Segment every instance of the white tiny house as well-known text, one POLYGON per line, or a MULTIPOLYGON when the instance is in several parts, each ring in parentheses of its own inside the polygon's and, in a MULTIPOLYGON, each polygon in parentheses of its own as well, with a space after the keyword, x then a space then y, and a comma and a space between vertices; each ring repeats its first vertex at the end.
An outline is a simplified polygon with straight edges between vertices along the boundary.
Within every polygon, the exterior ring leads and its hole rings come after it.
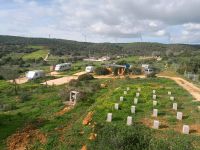
POLYGON ((44 77, 45 76, 45 72, 42 70, 35 70, 31 71, 28 71, 26 74, 26 78, 27 76, 28 80, 32 80, 37 78, 44 77))
POLYGON ((88 66, 85 68, 85 72, 90 73, 94 71, 94 67, 92 66, 88 66))
POLYGON ((63 71, 67 70, 71 68, 71 63, 63 63, 61 64, 57 64, 55 67, 55 71, 63 71))

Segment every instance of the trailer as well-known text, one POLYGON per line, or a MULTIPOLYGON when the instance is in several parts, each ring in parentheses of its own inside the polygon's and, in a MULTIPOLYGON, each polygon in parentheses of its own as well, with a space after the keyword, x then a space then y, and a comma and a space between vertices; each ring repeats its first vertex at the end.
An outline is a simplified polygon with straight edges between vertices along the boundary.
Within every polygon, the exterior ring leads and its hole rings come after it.
POLYGON ((71 63, 63 63, 61 64, 57 64, 55 67, 55 71, 63 71, 71 69, 71 63))
POLYGON ((45 72, 42 70, 34 70, 33 71, 29 71, 26 73, 26 77, 29 79, 27 80, 31 80, 43 77, 45 76, 45 72))
POLYGON ((85 68, 85 72, 90 73, 94 72, 94 66, 88 66, 85 68))
POLYGON ((148 68, 144 70, 144 72, 147 76, 148 75, 155 73, 154 69, 152 68, 148 68))

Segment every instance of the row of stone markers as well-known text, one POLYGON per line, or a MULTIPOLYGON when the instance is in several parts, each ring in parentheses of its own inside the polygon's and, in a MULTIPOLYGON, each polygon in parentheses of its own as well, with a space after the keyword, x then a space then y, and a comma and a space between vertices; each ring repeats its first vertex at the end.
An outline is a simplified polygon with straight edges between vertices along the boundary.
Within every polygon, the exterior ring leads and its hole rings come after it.
MULTIPOLYGON (((134 104, 136 105, 138 103, 138 99, 140 95, 141 89, 142 88, 138 88, 138 89, 136 93, 136 97, 134 99, 134 104)), ((152 97, 153 99, 153 106, 157 106, 157 103, 156 98, 157 100, 156 90, 154 90, 152 91, 153 95, 152 97)), ((153 128, 155 129, 159 129, 160 122, 158 120, 154 120, 153 124, 153 128)), ((189 126, 187 125, 183 125, 183 130, 181 131, 185 134, 189 134, 189 126)), ((132 116, 128 116, 127 119, 127 124, 128 126, 132 125, 132 116)), ((182 120, 183 113, 181 112, 177 112, 177 117, 176 115, 177 120, 182 120)), ((107 116, 107 120, 105 121, 110 122, 112 121, 112 113, 108 113, 107 116)), ((158 109, 153 109, 153 117, 157 117, 158 115, 158 109)), ((131 113, 134 114, 135 114, 136 110, 136 106, 132 105, 134 106, 131 106, 131 113)), ((171 91, 168 91, 168 95, 170 95, 170 99, 172 101, 174 101, 175 98, 172 96, 171 95, 172 95, 171 91)), ((119 109, 119 103, 115 103, 114 105, 114 109, 117 110, 119 109)), ((173 107, 172 109, 177 111, 177 103, 173 103, 173 107)), ((130 89, 128 86, 126 91, 124 91, 124 95, 127 95, 127 93, 130 89)), ((122 95, 120 98, 120 102, 121 102, 125 99, 124 98, 122 95)))
MULTIPOLYGON (((183 125, 182 133, 187 134, 189 134, 189 125, 183 125)), ((156 94, 156 90, 154 90, 152 91, 153 95, 153 101, 154 99, 153 104, 153 106, 156 106, 157 105, 157 101, 155 101, 157 97, 156 94)), ((154 120, 153 127, 155 129, 159 129, 159 124, 161 123, 157 120, 154 120)), ((182 120, 183 116, 183 113, 181 112, 177 112, 176 118, 178 119, 176 120, 182 120)), ((158 115, 158 109, 153 109, 153 117, 157 117, 158 115)), ((173 103, 172 109, 176 111, 177 111, 178 105, 177 103, 173 103)), ((168 95, 170 96, 170 100, 173 101, 176 99, 172 96, 170 95, 172 95, 171 91, 168 91, 168 95)))

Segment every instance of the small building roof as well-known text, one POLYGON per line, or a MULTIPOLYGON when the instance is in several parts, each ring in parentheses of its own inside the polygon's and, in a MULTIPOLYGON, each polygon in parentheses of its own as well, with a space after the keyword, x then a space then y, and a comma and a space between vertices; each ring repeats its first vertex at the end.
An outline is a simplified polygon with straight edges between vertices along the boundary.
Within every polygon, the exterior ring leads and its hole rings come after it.
POLYGON ((109 64, 105 66, 112 67, 125 68, 126 68, 126 65, 121 65, 113 64, 109 64))

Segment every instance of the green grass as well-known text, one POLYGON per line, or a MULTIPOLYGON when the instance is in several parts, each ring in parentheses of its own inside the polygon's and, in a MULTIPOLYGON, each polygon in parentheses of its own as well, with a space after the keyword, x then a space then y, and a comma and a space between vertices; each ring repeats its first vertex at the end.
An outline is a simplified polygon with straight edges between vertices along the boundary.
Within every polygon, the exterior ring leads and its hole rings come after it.
POLYGON ((26 60, 29 59, 36 59, 41 58, 39 57, 45 58, 46 56, 49 52, 49 51, 46 47, 40 46, 31 46, 29 47, 35 48, 39 49, 38 50, 34 52, 27 54, 25 54, 22 58, 26 60))
MULTIPOLYGON (((200 125, 200 120, 199 113, 197 110, 198 102, 192 102, 193 99, 190 94, 180 87, 173 81, 161 78, 156 78, 154 79, 107 79, 100 80, 100 82, 108 85, 108 88, 101 89, 88 96, 85 101, 79 102, 75 107, 75 108, 61 116, 56 116, 55 113, 62 109, 64 105, 60 102, 59 91, 65 86, 51 87, 47 88, 41 85, 34 83, 28 83, 21 86, 21 90, 27 90, 31 92, 31 99, 22 103, 16 102, 17 97, 5 93, 9 91, 5 88, 10 86, 10 84, 2 81, 0 83, 0 89, 4 89, 3 93, 0 98, 4 103, 8 102, 16 105, 17 109, 7 112, 0 112, 0 121, 4 123, 0 123, 0 149, 5 149, 5 139, 19 128, 24 128, 25 123, 33 121, 39 118, 45 120, 44 124, 38 127, 42 133, 47 134, 47 143, 44 145, 38 142, 32 143, 32 149, 49 149, 53 150, 60 149, 80 149, 85 143, 89 149, 99 149, 94 146, 101 146, 101 139, 106 139, 109 144, 110 134, 108 134, 107 139, 104 134, 95 142, 88 139, 89 135, 93 132, 98 133, 97 138, 105 127, 112 131, 111 126, 115 126, 119 131, 124 130, 125 133, 137 126, 146 126, 142 130, 147 132, 152 131, 152 135, 159 140, 163 140, 164 143, 161 146, 169 144, 174 149, 176 145, 181 146, 181 142, 186 143, 191 140, 196 149, 200 149, 199 139, 200 141, 200 136, 195 132, 189 135, 183 135, 180 131, 176 130, 183 124, 194 125, 200 125), (157 130, 151 129, 152 123, 154 119, 151 115, 153 107, 152 102, 152 89, 156 90, 158 98, 158 106, 154 107, 159 109, 159 113, 158 120, 167 127, 157 130), (172 102, 167 94, 167 90, 171 90, 175 99, 178 104, 178 111, 182 111, 185 117, 184 117, 183 121, 177 121, 175 111, 172 111, 172 102), (141 95, 139 98, 139 102, 136 107, 136 114, 131 114, 130 109, 138 87, 142 88, 141 95), (82 125, 82 121, 89 111, 94 111, 94 115, 92 119, 91 125, 85 126, 82 125), (127 116, 133 116, 134 125, 126 129, 126 120, 127 116), (110 124, 106 122, 106 116, 108 112, 113 112, 113 120, 110 124), (120 103, 120 110, 114 110, 114 103, 120 103), (128 87, 132 90, 128 91, 128 95, 123 95, 123 91, 128 87), (123 102, 119 102, 119 96, 125 96, 125 100, 123 102), (145 123, 143 119, 149 121, 150 125, 145 123), (93 129, 92 127, 95 122, 95 126, 93 129)), ((86 90, 91 82, 98 84, 99 80, 95 80, 84 84, 78 86, 86 90)))

